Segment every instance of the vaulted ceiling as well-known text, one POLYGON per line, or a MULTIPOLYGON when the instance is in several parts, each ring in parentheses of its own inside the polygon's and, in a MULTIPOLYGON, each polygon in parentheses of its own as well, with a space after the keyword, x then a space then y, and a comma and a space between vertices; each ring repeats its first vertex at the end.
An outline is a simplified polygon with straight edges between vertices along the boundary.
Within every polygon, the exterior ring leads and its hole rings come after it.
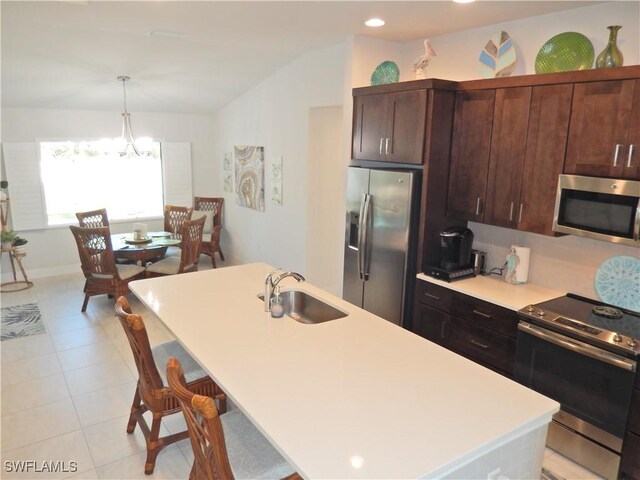
POLYGON ((2 107, 117 110, 122 108, 121 85, 115 80, 119 74, 133 77, 127 87, 130 111, 212 113, 301 54, 341 42, 350 35, 365 35, 391 41, 403 42, 476 27, 598 3, 586 1, 484 1, 463 5, 447 1, 152 1, 1 1, 2 107), (383 28, 370 29, 362 23, 373 16, 383 17, 387 23, 383 28))

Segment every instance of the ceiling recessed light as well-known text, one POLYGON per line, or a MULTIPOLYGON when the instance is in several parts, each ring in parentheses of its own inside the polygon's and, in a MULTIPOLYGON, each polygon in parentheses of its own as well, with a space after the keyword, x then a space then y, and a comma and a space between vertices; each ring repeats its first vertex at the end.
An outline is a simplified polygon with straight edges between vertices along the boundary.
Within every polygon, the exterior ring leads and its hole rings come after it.
POLYGON ((452 0, 456 3, 460 3, 462 4, 471 3, 475 1, 476 0, 452 0))
POLYGON ((385 25, 385 21, 381 19, 377 18, 374 18, 367 20, 365 23, 366 26, 373 27, 379 27, 385 25))

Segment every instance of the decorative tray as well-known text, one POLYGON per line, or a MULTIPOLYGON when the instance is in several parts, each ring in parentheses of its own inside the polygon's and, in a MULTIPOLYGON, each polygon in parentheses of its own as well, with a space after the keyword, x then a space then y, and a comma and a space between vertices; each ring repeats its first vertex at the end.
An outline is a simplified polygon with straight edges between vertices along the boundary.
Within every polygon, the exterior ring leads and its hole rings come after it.
POLYGON ((565 32, 555 36, 550 39, 542 46, 537 55, 535 62, 535 73, 550 73, 591 69, 594 61, 594 50, 593 45, 587 37, 577 32, 565 32))
POLYGON ((125 243, 130 244, 145 244, 149 243, 153 241, 153 239, 149 237, 146 237, 148 238, 138 240, 130 239, 125 239, 125 243))
POLYGON ((148 232, 148 237, 155 238, 166 238, 171 236, 171 234, 170 232, 162 231, 155 231, 153 232, 148 232))
POLYGON ((378 65, 371 75, 371 86, 380 85, 398 82, 400 73, 398 66, 395 62, 391 61, 384 61, 378 65))

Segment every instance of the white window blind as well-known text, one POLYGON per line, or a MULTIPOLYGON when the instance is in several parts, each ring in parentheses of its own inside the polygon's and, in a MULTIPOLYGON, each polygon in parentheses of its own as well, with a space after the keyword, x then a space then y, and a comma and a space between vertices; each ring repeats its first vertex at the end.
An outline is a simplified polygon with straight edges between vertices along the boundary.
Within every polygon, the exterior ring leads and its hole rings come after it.
MULTIPOLYGON (((47 228, 47 219, 45 202, 43 196, 37 143, 6 143, 2 145, 6 172, 9 183, 9 196, 11 200, 11 214, 13 229, 17 231, 31 230, 47 228)), ((193 201, 192 190, 192 183, 191 152, 190 143, 184 142, 163 142, 161 145, 164 203, 185 206, 191 206, 193 201)))
POLYGON ((161 147, 163 168, 164 188, 164 204, 183 206, 193 206, 192 186, 191 153, 190 143, 180 142, 162 142, 161 147))
POLYGON ((39 162, 36 143, 4 143, 3 152, 7 177, 9 184, 9 194, 11 205, 12 228, 17 231, 40 229, 47 227, 40 177, 39 162))

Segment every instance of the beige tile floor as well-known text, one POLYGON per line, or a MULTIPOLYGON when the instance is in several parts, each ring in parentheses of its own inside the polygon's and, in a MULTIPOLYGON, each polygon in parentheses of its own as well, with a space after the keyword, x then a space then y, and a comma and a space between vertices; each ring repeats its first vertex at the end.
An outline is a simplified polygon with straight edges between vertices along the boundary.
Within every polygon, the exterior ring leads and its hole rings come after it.
MULTIPOLYGON (((46 334, 5 341, 0 344, 1 364, 1 461, 0 478, 56 479, 61 478, 91 479, 187 479, 193 457, 188 439, 164 449, 159 456, 153 476, 144 476, 145 443, 138 429, 134 435, 126 435, 125 429, 137 377, 132 355, 122 329, 113 313, 114 302, 105 296, 92 297, 86 314, 81 313, 83 279, 80 274, 35 280, 34 288, 22 292, 4 293, 0 296, 2 306, 38 302, 47 330, 46 334), (8 472, 7 462, 35 460, 42 471, 45 462, 63 461, 63 472, 8 472)), ((552 451, 547 449, 544 464, 556 474, 567 479, 598 479, 595 475, 552 451)), ((152 345, 171 340, 172 336, 155 316, 133 296, 129 295, 133 311, 144 316, 152 345)), ((163 435, 184 429, 184 421, 178 414, 164 422, 163 435)), ((203 258, 201 269, 211 268, 203 258)))

